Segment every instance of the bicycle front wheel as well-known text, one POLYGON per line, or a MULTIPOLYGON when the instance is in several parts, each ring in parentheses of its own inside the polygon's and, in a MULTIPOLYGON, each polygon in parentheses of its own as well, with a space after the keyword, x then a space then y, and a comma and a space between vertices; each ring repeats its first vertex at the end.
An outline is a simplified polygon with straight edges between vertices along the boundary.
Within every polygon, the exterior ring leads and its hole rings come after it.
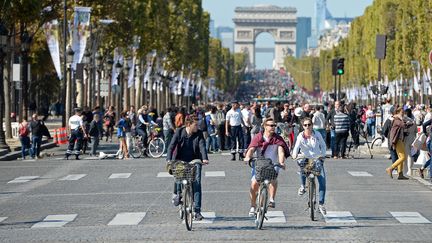
POLYGON ((140 145, 141 145, 141 141, 140 141, 137 139, 132 139, 133 143, 129 152, 130 155, 134 158, 140 158, 142 154, 142 149, 140 145))
POLYGON ((192 229, 193 213, 192 215, 193 209, 193 203, 192 190, 191 186, 186 186, 183 193, 183 206, 184 212, 183 214, 185 222, 186 227, 188 231, 191 231, 192 229))
POLYGON ((381 136, 377 136, 379 137, 374 138, 372 142, 371 143, 371 149, 375 148, 374 147, 374 146, 378 147, 376 146, 381 146, 383 141, 382 137, 381 136))
POLYGON ((164 141, 160 138, 156 138, 152 140, 151 140, 148 147, 149 151, 149 154, 154 158, 158 158, 162 156, 164 152, 165 148, 165 144, 164 141))
POLYGON ((313 178, 309 178, 309 184, 308 188, 309 196, 309 203, 308 201, 310 212, 310 217, 313 222, 315 219, 316 200, 316 188, 315 179, 313 178))
POLYGON ((258 196, 258 202, 257 206, 258 206, 257 210, 256 221, 256 225, 257 229, 262 229, 263 223, 268 206, 268 191, 266 186, 263 186, 260 190, 258 196))

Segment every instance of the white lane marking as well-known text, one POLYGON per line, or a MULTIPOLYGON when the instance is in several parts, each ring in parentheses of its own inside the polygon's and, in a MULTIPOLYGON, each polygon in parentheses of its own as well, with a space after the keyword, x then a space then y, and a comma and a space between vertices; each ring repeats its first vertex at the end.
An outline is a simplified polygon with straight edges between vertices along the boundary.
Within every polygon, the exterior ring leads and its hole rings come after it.
POLYGON ((0 217, 0 223, 7 219, 9 217, 0 217))
POLYGON ((88 174, 72 174, 68 175, 58 180, 61 181, 73 181, 78 180, 86 176, 88 174))
POLYGON ((107 224, 111 226, 120 225, 137 225, 142 221, 146 214, 145 212, 126 212, 122 213, 119 213, 107 224))
POLYGON ((131 175, 131 173, 112 173, 114 174, 110 175, 109 179, 126 179, 130 177, 131 175))
POLYGON ((413 224, 428 224, 432 222, 425 218, 419 213, 417 212, 390 212, 391 215, 397 219, 400 223, 413 224))
POLYGON ((35 179, 39 178, 39 176, 20 176, 22 177, 18 177, 13 180, 9 181, 8 184, 15 183, 23 183, 28 182, 35 179))
POLYGON ((174 177, 167 172, 159 172, 157 175, 157 177, 165 178, 170 177, 174 177))
POLYGON ((283 211, 268 211, 265 216, 269 219, 264 223, 286 223, 286 219, 284 214, 283 211))
POLYGON ((205 174, 206 177, 225 177, 225 172, 223 171, 206 171, 205 174))
POLYGON ((233 155, 232 154, 227 152, 224 152, 220 154, 225 156, 229 155, 233 155))
POLYGON ((44 220, 33 225, 31 228, 38 228, 57 227, 61 227, 74 220, 77 216, 77 214, 66 214, 64 215, 48 215, 44 220))
MULTIPOLYGON (((201 213, 204 218, 204 219, 200 221, 194 220, 193 223, 196 224, 209 224, 213 223, 216 218, 216 216, 215 212, 201 212, 201 213)), ((185 223, 183 219, 183 224, 185 223)))
POLYGON ((355 177, 372 177, 373 175, 367 172, 363 171, 348 171, 349 174, 355 177))
POLYGON ((324 216, 326 223, 357 223, 357 222, 351 213, 352 212, 346 211, 327 211, 326 215, 324 216))

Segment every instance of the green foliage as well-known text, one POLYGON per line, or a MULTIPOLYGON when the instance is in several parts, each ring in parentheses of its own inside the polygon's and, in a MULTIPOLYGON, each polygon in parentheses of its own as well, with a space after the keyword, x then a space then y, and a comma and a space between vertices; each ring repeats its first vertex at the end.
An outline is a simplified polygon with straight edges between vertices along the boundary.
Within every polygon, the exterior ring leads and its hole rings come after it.
MULTIPOLYGON (((333 85, 331 72, 332 68, 331 62, 334 57, 345 57, 345 73, 342 79, 342 87, 365 84, 377 79, 378 71, 378 61, 375 57, 376 34, 387 34, 387 42, 386 59, 382 61, 383 75, 388 75, 390 80, 398 79, 401 74, 405 77, 411 77, 413 72, 411 61, 418 60, 423 68, 428 66, 428 54, 432 47, 432 1, 418 0, 407 1, 403 0, 375 0, 372 5, 366 8, 364 15, 357 18, 352 22, 349 36, 341 41, 339 45, 331 50, 321 51, 319 59, 319 74, 320 86, 325 90, 332 89, 333 85)), ((310 68, 313 59, 308 57, 298 60, 286 59, 287 69, 293 74, 295 79, 306 83, 310 82, 313 73, 310 68), (300 71, 289 69, 292 65, 300 71)), ((304 86, 309 89, 307 85, 304 86)))

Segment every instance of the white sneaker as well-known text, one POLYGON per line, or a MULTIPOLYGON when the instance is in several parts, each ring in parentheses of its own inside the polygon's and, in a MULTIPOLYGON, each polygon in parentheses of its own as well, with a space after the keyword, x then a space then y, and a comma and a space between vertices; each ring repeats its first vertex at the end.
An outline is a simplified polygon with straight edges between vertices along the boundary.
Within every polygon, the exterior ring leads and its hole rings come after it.
POLYGON ((249 212, 249 216, 251 217, 255 216, 255 207, 251 207, 249 212))
POLYGON ((302 184, 298 190, 298 195, 301 196, 305 194, 303 193, 307 192, 305 190, 305 188, 302 184))
POLYGON ((325 206, 320 204, 319 206, 319 210, 322 215, 326 215, 326 210, 325 206))

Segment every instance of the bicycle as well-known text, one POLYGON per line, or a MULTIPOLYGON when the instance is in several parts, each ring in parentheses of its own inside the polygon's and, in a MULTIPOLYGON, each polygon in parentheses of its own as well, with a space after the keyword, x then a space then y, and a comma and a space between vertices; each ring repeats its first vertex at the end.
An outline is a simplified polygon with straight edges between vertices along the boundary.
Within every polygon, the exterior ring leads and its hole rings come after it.
POLYGON ((182 201, 179 206, 179 215, 181 220, 184 219, 187 230, 190 231, 192 230, 194 204, 193 182, 195 182, 196 168, 196 164, 202 165, 201 160, 197 159, 190 162, 180 161, 174 161, 169 163, 168 167, 171 171, 175 179, 175 182, 180 185, 180 197, 182 201))
POLYGON ((306 187, 308 191, 308 202, 307 206, 306 211, 309 211, 310 217, 312 221, 315 221, 315 212, 317 211, 316 198, 316 182, 315 178, 320 175, 321 170, 322 169, 317 166, 317 161, 321 158, 320 157, 316 158, 297 158, 297 163, 303 168, 303 172, 304 172, 307 179, 307 182, 306 187))
POLYGON ((162 156, 164 152, 165 148, 165 143, 161 137, 160 139, 161 128, 157 127, 150 129, 150 136, 147 142, 147 149, 145 148, 140 135, 135 136, 132 140, 131 151, 129 152, 132 157, 135 158, 139 158, 142 156, 146 155, 147 150, 148 150, 149 155, 154 158, 158 158, 162 156))
POLYGON ((259 188, 257 198, 255 218, 255 221, 257 229, 262 229, 264 219, 269 220, 265 215, 267 213, 269 204, 269 195, 268 189, 270 182, 277 179, 278 173, 274 167, 282 168, 281 164, 269 164, 269 166, 256 167, 256 163, 255 163, 257 159, 251 159, 248 163, 251 168, 255 168, 256 173, 255 178, 259 184, 259 188))

